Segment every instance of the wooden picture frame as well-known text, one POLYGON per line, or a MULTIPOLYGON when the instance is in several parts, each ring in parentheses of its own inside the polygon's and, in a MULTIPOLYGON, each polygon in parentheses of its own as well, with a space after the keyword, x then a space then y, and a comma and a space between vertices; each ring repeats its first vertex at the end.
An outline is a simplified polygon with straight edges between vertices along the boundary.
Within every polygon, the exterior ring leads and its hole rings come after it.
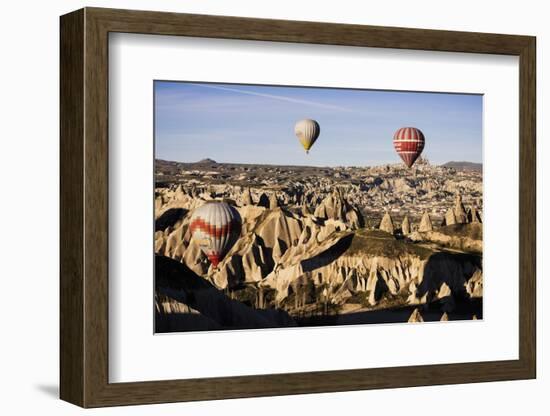
POLYGON ((536 42, 534 37, 522 36, 321 23, 91 8, 84 8, 61 17, 61 92, 61 173, 60 364, 60 395, 62 399, 83 407, 92 407, 342 391, 536 378, 535 274, 536 231, 535 62, 536 42), (108 36, 110 32, 286 42, 510 55, 519 56, 520 78, 519 104, 520 136, 519 151, 520 169, 519 322, 519 360, 514 360, 347 370, 127 383, 110 383, 108 377, 108 100, 108 36))

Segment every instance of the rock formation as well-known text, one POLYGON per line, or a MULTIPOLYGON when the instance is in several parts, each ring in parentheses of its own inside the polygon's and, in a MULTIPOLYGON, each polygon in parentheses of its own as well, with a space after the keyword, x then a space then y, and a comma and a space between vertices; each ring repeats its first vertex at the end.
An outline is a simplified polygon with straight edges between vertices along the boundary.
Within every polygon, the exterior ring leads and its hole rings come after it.
POLYGON ((304 217, 305 217, 312 214, 312 212, 308 205, 304 203, 305 204, 301 205, 301 212, 304 217))
POLYGON ((480 223, 482 222, 480 213, 479 212, 474 205, 468 212, 468 222, 471 223, 480 223))
POLYGON ((415 308, 408 320, 409 323, 417 323, 424 322, 424 320, 421 315, 418 309, 419 308, 415 308))
POLYGON ((250 188, 248 188, 243 192, 243 196, 242 203, 244 205, 251 205, 253 204, 250 188))
POLYGON ((269 207, 270 209, 274 209, 278 207, 279 206, 276 193, 271 193, 269 199, 269 207))
MULTIPOLYGON (((167 169, 158 180, 155 190, 155 253, 181 264, 224 296, 221 309, 193 303, 193 299, 164 290, 155 294, 157 313, 172 326, 177 319, 194 320, 209 328, 225 327, 229 322, 220 314, 235 300, 249 307, 239 320, 249 315, 256 324, 265 318, 248 309, 282 310, 296 322, 318 322, 325 315, 351 316, 399 309, 405 322, 412 307, 416 308, 410 317, 411 321, 454 319, 461 301, 477 305, 483 294, 482 250, 483 246, 481 216, 482 198, 479 173, 460 174, 426 164, 412 178, 394 166, 363 168, 303 168, 289 167, 211 164, 203 168, 194 164, 187 169, 178 166, 177 175, 167 169), (216 268, 212 267, 189 231, 189 220, 194 210, 211 198, 235 201, 242 220, 242 231, 239 239, 216 268), (395 218, 402 218, 400 230, 408 238, 395 238, 392 216, 385 209, 391 206, 395 218), (365 217, 379 218, 384 214, 377 230, 373 219, 365 228, 365 217), (411 226, 409 217, 421 218, 418 228, 411 226), (453 227, 437 227, 444 218, 453 227), (456 225, 456 212, 465 221, 456 225), (470 209, 464 210, 463 199, 470 209)), ((481 316, 481 309, 471 309, 460 316, 481 316)), ((282 322, 269 314, 267 326, 282 322)))
POLYGON ((422 216, 418 230, 420 232, 428 232, 433 230, 432 222, 431 221, 429 214, 426 212, 424 212, 423 216, 422 216))
POLYGON ((458 192, 455 197, 455 203, 454 208, 453 208, 456 221, 456 223, 461 224, 467 223, 468 221, 467 216, 464 205, 463 205, 462 201, 462 197, 458 192))
POLYGON ((457 223, 457 222, 453 208, 449 208, 446 213, 443 225, 453 225, 457 223))
POLYGON ((385 213, 380 223, 379 228, 382 231, 392 234, 394 233, 394 226, 393 221, 388 211, 385 211, 385 213))
POLYGON ((362 215, 359 210, 347 202, 338 191, 333 191, 330 195, 323 199, 319 205, 315 208, 314 215, 317 217, 323 219, 331 219, 340 221, 344 223, 352 229, 356 229, 362 227, 364 224, 364 220, 362 215))
POLYGON ((481 298, 483 295, 483 279, 482 275, 481 270, 476 270, 472 277, 466 282, 466 290, 468 294, 469 294, 471 298, 481 298))

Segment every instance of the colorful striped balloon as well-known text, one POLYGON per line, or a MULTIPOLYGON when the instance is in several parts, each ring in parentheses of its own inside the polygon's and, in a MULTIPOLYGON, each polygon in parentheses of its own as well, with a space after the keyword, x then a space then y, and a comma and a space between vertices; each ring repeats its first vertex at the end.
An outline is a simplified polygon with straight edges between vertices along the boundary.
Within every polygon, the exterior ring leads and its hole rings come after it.
POLYGON ((192 238, 199 246, 203 252, 209 259, 213 267, 217 267, 220 262, 235 243, 239 237, 241 229, 241 218, 237 210, 232 206, 225 202, 217 201, 208 201, 202 206, 196 209, 191 216, 190 227, 192 238))
POLYGON ((297 122, 295 126, 295 133, 307 154, 319 136, 320 132, 320 127, 317 121, 310 119, 305 119, 297 122))
POLYGON ((413 165, 424 149, 425 143, 425 138, 423 133, 418 128, 412 127, 405 127, 398 129, 394 135, 393 140, 394 148, 404 162, 409 168, 413 165))

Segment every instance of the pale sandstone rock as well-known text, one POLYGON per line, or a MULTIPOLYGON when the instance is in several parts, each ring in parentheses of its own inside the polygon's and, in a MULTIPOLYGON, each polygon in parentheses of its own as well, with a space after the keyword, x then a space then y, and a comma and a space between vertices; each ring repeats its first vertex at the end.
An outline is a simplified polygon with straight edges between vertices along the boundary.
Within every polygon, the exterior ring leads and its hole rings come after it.
POLYGON ((344 197, 341 196, 339 192, 335 191, 326 197, 316 208, 314 212, 315 217, 323 219, 330 219, 342 222, 352 229, 356 229, 362 227, 364 223, 364 219, 358 209, 354 207, 346 201, 344 197))
POLYGON ((247 188, 244 192, 242 198, 242 205, 251 205, 253 204, 250 188, 247 188))
POLYGON ((419 308, 415 308, 408 320, 409 323, 417 323, 424 322, 424 321, 418 309, 419 308))
POLYGON ((483 278, 481 270, 476 270, 472 276, 465 284, 466 290, 468 294, 469 294, 471 298, 481 298, 483 295, 483 278))
POLYGON ((429 214, 426 212, 424 212, 423 216, 422 216, 418 230, 420 232, 425 232, 432 231, 433 229, 432 223, 429 214))
POLYGON ((455 204, 453 209, 456 220, 456 223, 461 224, 468 223, 467 216, 464 205, 462 203, 462 198, 461 196, 458 192, 455 197, 455 204))
POLYGON ((379 226, 379 229, 388 233, 393 234, 394 232, 394 226, 393 221, 389 213, 389 212, 386 211, 383 217, 379 226))
POLYGON ((455 215, 454 210, 453 208, 449 208, 445 214, 444 225, 453 225, 457 223, 455 215))
POLYGON ((441 299, 450 296, 452 293, 450 287, 444 282, 438 291, 437 295, 437 299, 441 299))
POLYGON ((279 205, 276 193, 271 193, 269 199, 269 207, 270 209, 274 209, 278 207, 279 205))

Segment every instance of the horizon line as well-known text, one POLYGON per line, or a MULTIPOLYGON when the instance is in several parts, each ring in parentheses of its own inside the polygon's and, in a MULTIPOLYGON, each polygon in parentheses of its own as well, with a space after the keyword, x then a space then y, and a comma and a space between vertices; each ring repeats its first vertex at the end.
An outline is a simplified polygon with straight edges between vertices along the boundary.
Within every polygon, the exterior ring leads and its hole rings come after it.
MULTIPOLYGON (((208 159, 212 161, 212 163, 218 164, 235 165, 260 166, 269 166, 300 167, 323 168, 346 167, 377 167, 387 165, 395 165, 402 164, 404 163, 399 161, 393 162, 389 162, 372 165, 312 165, 290 164, 257 163, 227 162, 222 162, 211 159, 207 157, 200 160, 191 162, 187 161, 169 160, 154 157, 155 162, 160 161, 172 163, 191 164, 198 164, 204 160, 208 159)), ((462 160, 452 160, 442 163, 433 163, 428 160, 428 163, 433 166, 442 166, 451 163, 464 163, 484 166, 482 162, 477 162, 462 160)))

